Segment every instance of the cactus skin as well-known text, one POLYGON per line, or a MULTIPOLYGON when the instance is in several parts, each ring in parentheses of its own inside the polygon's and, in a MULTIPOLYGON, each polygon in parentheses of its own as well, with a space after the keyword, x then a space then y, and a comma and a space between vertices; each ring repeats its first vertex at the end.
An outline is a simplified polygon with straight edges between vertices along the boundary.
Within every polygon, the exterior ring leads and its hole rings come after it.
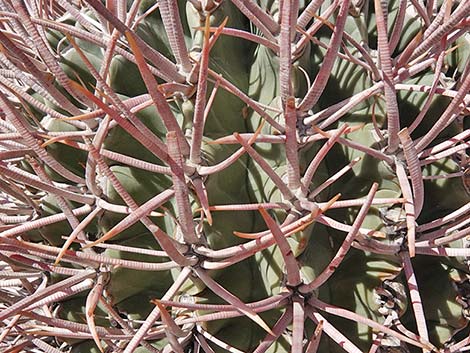
POLYGON ((3 27, 0 31, 0 303, 0 351, 101 352, 271 352, 455 352, 468 350, 470 252, 467 239, 470 196, 469 148, 470 40, 468 32, 470 3, 445 1, 218 0, 66 1, 0 0, 3 27))

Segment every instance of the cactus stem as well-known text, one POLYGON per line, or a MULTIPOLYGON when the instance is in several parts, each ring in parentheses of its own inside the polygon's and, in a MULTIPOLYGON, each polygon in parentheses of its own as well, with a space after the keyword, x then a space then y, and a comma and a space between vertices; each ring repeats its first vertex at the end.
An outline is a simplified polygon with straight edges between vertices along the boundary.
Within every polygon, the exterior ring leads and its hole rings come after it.
POLYGON ((469 249, 464 239, 470 230, 470 171, 468 115, 470 78, 468 25, 469 1, 369 0, 97 0, 72 1, 0 0, 2 27, 0 34, 0 283, 0 321, 4 321, 0 346, 17 351, 42 350, 57 353, 63 340, 73 351, 144 350, 150 353, 198 351, 313 353, 319 351, 376 352, 390 349, 436 351, 430 340, 452 352, 469 349, 470 340, 458 338, 469 315, 467 295, 469 249), (430 260, 443 271, 436 271, 443 290, 437 294, 422 280, 430 260), (433 316, 425 305, 428 300, 451 309, 433 316), (108 285, 105 271, 113 271, 108 285), (145 298, 156 298, 152 307, 145 298), (248 332, 248 341, 238 342, 248 332), (383 280, 393 278, 393 286, 383 280))

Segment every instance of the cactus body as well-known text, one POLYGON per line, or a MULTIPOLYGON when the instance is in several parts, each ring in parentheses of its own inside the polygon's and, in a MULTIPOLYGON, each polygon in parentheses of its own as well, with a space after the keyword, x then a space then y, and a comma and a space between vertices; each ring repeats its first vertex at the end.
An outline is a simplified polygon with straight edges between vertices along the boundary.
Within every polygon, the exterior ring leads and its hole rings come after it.
POLYGON ((2 23, 0 33, 0 311, 1 351, 94 352, 237 352, 458 352, 468 350, 468 321, 470 304, 468 226, 470 194, 469 131, 470 74, 469 1, 248 0, 66 1, 0 0, 2 23))

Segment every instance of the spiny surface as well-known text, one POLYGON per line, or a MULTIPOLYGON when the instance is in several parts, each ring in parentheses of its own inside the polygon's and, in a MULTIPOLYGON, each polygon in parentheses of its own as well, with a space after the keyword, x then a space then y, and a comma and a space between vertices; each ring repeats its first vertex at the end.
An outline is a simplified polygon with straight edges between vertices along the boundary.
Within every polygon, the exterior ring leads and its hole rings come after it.
POLYGON ((469 169, 470 38, 469 1, 245 0, 76 1, 0 0, 0 322, 0 345, 2 352, 227 352, 460 352, 470 348, 468 321, 470 270, 468 265, 469 169))

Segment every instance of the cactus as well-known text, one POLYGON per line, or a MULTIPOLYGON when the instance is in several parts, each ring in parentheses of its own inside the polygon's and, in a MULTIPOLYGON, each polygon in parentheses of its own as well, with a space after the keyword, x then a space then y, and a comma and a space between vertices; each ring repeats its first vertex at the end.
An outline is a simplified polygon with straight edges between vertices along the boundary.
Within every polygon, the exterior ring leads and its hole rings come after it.
POLYGON ((220 0, 70 1, 0 0, 0 87, 0 345, 2 352, 246 352, 296 353, 333 352, 457 352, 469 350, 470 251, 467 239, 470 197, 469 129, 470 75, 469 1, 347 0, 220 0))

